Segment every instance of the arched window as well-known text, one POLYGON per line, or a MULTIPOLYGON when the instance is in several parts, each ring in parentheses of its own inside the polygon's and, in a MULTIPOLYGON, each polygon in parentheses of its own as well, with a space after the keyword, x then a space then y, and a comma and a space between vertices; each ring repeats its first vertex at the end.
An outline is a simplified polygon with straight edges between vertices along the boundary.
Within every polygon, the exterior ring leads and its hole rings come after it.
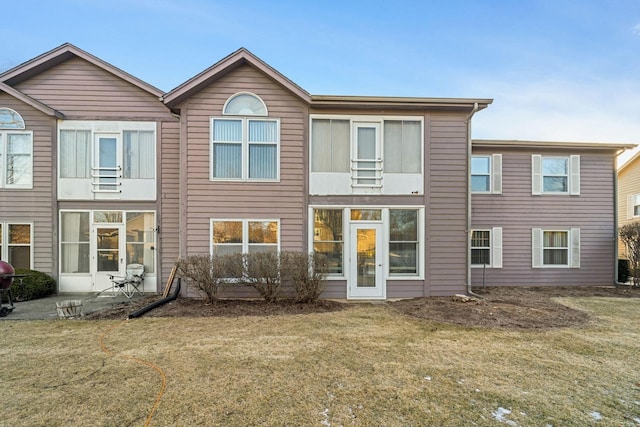
POLYGON ((226 102, 223 108, 223 115, 229 115, 254 116, 267 116, 268 114, 267 108, 264 102, 256 95, 251 93, 244 92, 238 93, 230 97, 226 102))
POLYGON ((25 123, 23 119, 20 114, 13 110, 9 108, 4 107, 0 107, 0 129, 25 129, 25 123))

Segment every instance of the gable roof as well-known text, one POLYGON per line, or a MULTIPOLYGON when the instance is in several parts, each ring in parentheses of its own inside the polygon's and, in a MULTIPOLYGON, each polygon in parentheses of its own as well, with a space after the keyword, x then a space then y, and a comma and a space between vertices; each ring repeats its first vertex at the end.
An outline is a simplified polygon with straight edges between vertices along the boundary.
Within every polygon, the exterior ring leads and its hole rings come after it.
POLYGON ((159 98, 162 96, 163 92, 159 89, 100 59, 84 51, 69 43, 66 43, 54 49, 0 74, 0 82, 12 86, 70 59, 76 57, 80 58, 159 98))
POLYGON ((247 64, 257 69, 275 81, 305 102, 310 102, 310 95, 306 91, 260 59, 245 48, 241 48, 185 82, 169 92, 163 98, 165 104, 170 107, 175 106, 192 95, 198 92, 213 82, 239 66, 247 64))
POLYGON ((618 174, 619 174, 625 169, 629 166, 636 162, 640 157, 640 151, 634 154, 634 155, 618 168, 618 174))
POLYGON ((4 92, 11 96, 36 109, 42 112, 47 115, 61 119, 64 119, 64 114, 29 96, 6 84, 0 82, 0 91, 4 92))

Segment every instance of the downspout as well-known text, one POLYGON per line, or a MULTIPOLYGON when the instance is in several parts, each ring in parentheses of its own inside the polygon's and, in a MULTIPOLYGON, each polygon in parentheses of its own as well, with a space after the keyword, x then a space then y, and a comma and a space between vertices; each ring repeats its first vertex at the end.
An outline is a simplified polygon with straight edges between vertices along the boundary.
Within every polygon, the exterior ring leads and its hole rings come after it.
POLYGON ((471 246, 472 212, 471 187, 471 167, 472 153, 471 120, 474 114, 479 110, 479 105, 476 101, 469 115, 466 120, 467 124, 467 175, 467 192, 466 196, 467 208, 467 217, 466 232, 467 236, 466 243, 467 248, 466 253, 466 280, 467 294, 475 297, 482 298, 480 295, 476 294, 472 291, 471 276, 471 246))
POLYGON ((619 233, 618 226, 619 228, 618 211, 618 177, 617 168, 618 157, 624 150, 624 149, 615 154, 614 161, 614 165, 613 182, 614 186, 613 190, 614 208, 614 274, 613 282, 615 287, 627 285, 627 284, 618 282, 619 272, 619 233))

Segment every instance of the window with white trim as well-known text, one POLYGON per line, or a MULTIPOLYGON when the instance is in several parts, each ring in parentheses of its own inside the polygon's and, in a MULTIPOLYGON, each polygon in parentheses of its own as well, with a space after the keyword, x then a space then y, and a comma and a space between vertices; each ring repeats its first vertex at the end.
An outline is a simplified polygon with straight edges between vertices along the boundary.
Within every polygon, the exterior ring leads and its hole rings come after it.
POLYGON ((371 116, 315 115, 311 117, 310 148, 310 194, 423 194, 423 156, 424 136, 423 121, 421 117, 406 116, 371 116))
POLYGON ((633 218, 640 217, 640 194, 632 194, 627 196, 627 219, 633 218))
POLYGON ((314 224, 313 247, 313 252, 326 256, 328 263, 328 274, 342 276, 344 272, 343 267, 344 242, 343 229, 343 209, 313 209, 314 224))
POLYGON ((210 125, 211 129, 211 146, 210 179, 215 180, 242 180, 275 181, 279 179, 280 123, 278 119, 260 118, 255 116, 267 116, 268 112, 265 104, 259 97, 250 93, 239 93, 229 98, 225 104, 223 111, 224 115, 245 116, 236 118, 226 117, 212 117, 210 125))
POLYGON ((545 194, 559 194, 580 195, 580 155, 560 156, 554 156, 532 155, 532 194, 536 195, 545 194))
POLYGON ((494 227, 490 229, 481 229, 472 231, 471 240, 471 267, 481 267, 502 268, 502 227, 494 227))
POLYGON ((419 275, 419 269, 418 260, 419 258, 419 226, 418 215, 419 211, 415 209, 389 209, 389 275, 419 275))
POLYGON ((31 223, 8 223, 0 223, 0 259, 9 263, 16 269, 32 269, 33 262, 32 249, 33 235, 32 233, 33 227, 31 223))
POLYGON ((33 132, 24 130, 26 127, 24 121, 20 114, 9 108, 0 108, 0 188, 15 189, 29 189, 33 188, 33 132))
POLYGON ((532 264, 533 268, 553 267, 576 268, 580 267, 580 228, 560 229, 550 229, 532 228, 532 264))
POLYGON ((240 253, 269 252, 279 252, 280 228, 279 220, 255 220, 215 219, 211 219, 211 255, 224 255, 240 253))
POLYGON ((491 155, 474 155, 471 159, 471 182, 470 184, 472 193, 483 193, 502 194, 502 154, 493 154, 491 155))

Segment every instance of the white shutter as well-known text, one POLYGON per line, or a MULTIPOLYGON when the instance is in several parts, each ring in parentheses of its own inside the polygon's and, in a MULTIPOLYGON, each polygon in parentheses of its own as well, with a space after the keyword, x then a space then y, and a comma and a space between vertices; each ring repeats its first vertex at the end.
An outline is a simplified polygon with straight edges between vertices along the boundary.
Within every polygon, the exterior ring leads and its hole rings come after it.
POLYGON ((493 227, 491 233, 491 251, 492 257, 491 264, 492 268, 502 268, 503 255, 502 234, 502 227, 493 227))
POLYGON ((580 155, 570 155, 570 184, 569 182, 570 189, 570 195, 580 195, 580 155))
POLYGON ((571 228, 570 233, 570 251, 571 249, 570 258, 570 268, 580 268, 580 228, 571 228))
POLYGON ((532 195, 540 195, 542 191, 542 155, 532 155, 532 195))
POLYGON ((492 194, 502 194, 502 154, 493 154, 492 157, 492 194))
POLYGON ((538 228, 532 228, 532 268, 538 268, 542 267, 542 252, 543 254, 542 246, 543 234, 542 229, 538 228))
POLYGON ((635 195, 629 194, 627 197, 627 219, 630 219, 634 217, 634 209, 635 195))

